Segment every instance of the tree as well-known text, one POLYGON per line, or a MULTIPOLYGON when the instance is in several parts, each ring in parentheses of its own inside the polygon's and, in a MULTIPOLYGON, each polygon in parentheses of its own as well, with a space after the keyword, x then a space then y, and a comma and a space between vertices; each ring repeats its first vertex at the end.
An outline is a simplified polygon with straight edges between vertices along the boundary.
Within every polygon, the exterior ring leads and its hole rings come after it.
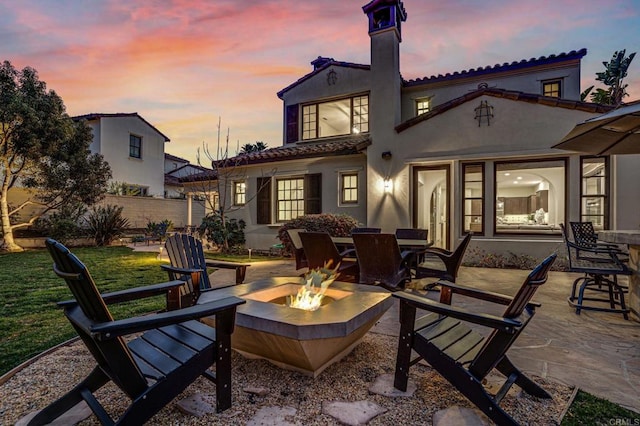
POLYGON ((39 218, 51 211, 72 203, 94 204, 102 198, 111 175, 110 167, 99 154, 91 154, 89 148, 92 138, 91 130, 85 122, 76 122, 67 115, 63 101, 53 90, 47 90, 45 82, 39 80, 37 71, 29 67, 19 71, 8 61, 4 61, 0 67, 0 218, 4 240, 0 249, 6 251, 19 251, 23 250, 14 241, 13 230, 30 226, 39 218), (8 192, 17 185, 29 190, 29 198, 17 206, 9 206, 8 192), (25 208, 34 205, 39 207, 39 212, 27 214, 25 208))
POLYGON ((623 84, 623 80, 627 75, 629 67, 636 53, 632 53, 627 57, 625 57, 626 49, 614 52, 610 62, 602 62, 605 67, 605 71, 596 73, 596 80, 601 82, 608 87, 607 89, 597 88, 595 92, 590 93, 595 86, 590 87, 583 92, 581 96, 583 100, 591 93, 591 98, 591 102, 607 105, 619 106, 628 94, 626 91, 628 84, 623 84))
MULTIPOLYGON (((243 149, 253 150, 233 157, 229 157, 229 130, 228 128, 225 141, 221 143, 221 118, 217 125, 217 143, 215 152, 211 151, 208 145, 203 143, 202 151, 198 150, 197 157, 198 164, 202 167, 202 155, 210 162, 212 170, 204 179, 198 179, 199 185, 198 191, 204 194, 215 194, 214 196, 205 198, 208 210, 212 211, 215 217, 209 218, 206 222, 218 224, 217 240, 222 242, 219 246, 223 252, 228 252, 231 248, 229 242, 232 235, 235 231, 235 224, 229 222, 228 214, 243 208, 256 197, 261 188, 257 188, 253 196, 245 195, 244 203, 236 204, 233 200, 234 192, 233 187, 234 183, 246 181, 247 172, 246 167, 247 161, 246 154, 253 152, 258 152, 266 149, 266 143, 244 144, 243 149)), ((274 168, 262 176, 275 174, 274 168)))
POLYGON ((238 153, 240 155, 263 151, 267 149, 267 145, 263 142, 262 141, 258 141, 253 144, 249 143, 248 143, 242 146, 242 147, 238 153))

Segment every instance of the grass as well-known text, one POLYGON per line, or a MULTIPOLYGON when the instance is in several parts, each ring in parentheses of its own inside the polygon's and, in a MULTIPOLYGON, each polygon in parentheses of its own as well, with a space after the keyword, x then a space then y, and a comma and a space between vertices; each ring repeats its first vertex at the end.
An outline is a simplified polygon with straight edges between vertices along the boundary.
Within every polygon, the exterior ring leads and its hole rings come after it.
POLYGON ((576 426, 599 425, 640 425, 640 414, 626 409, 609 401, 594 396, 582 391, 578 391, 577 395, 563 419, 560 426, 576 426))
MULTIPOLYGON (((71 293, 64 281, 56 276, 52 270, 52 260, 46 250, 35 250, 22 253, 0 255, 0 354, 0 375, 46 349, 76 336, 71 326, 55 303, 71 298, 71 293)), ((87 265, 101 292, 109 292, 167 280, 167 275, 159 267, 161 262, 156 259, 156 253, 134 252, 125 247, 108 247, 104 248, 77 248, 72 251, 87 265)), ((156 311, 164 307, 164 296, 159 296, 118 305, 111 308, 114 317, 118 318, 156 311)))
MULTIPOLYGON (((52 272, 52 259, 44 249, 20 253, 0 255, 0 355, 0 375, 45 350, 76 336, 71 326, 55 303, 72 297, 65 283, 52 272)), ((160 268, 161 261, 157 260, 155 252, 135 252, 125 247, 108 247, 104 248, 77 248, 72 250, 88 267, 101 292, 107 292, 165 281, 168 277, 160 268)), ((640 424, 640 414, 625 409, 615 404, 580 391, 564 418, 561 426, 616 424, 640 424)), ((116 319, 159 310, 164 307, 164 297, 160 296, 109 307, 116 319)), ((247 262, 248 256, 222 256, 215 254, 216 259, 247 262)), ((270 257, 252 256, 251 261, 275 259, 270 257)))

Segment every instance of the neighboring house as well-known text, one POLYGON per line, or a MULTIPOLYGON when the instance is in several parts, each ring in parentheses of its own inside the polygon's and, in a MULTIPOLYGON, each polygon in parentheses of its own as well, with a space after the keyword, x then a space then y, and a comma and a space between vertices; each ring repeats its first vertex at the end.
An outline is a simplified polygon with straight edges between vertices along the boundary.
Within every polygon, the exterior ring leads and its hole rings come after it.
POLYGON ((229 182, 229 203, 241 208, 231 214, 246 221, 246 247, 265 248, 273 244, 279 225, 307 213, 346 213, 363 223, 392 233, 398 227, 426 228, 436 246, 452 248, 465 232, 473 231, 475 246, 491 252, 509 252, 543 256, 558 248, 561 241, 560 222, 592 220, 597 228, 637 228, 640 223, 637 213, 640 204, 638 156, 592 157, 550 148, 564 137, 577 123, 608 111, 610 107, 580 101, 580 62, 587 49, 407 81, 400 74, 401 23, 407 18, 404 6, 399 0, 375 0, 362 7, 369 21, 371 66, 318 57, 311 72, 277 93, 283 104, 283 146, 243 156, 243 171, 229 182))
POLYGON ((183 185, 180 181, 180 178, 197 175, 211 170, 201 166, 192 164, 187 160, 165 152, 164 170, 165 174, 164 185, 164 198, 185 198, 185 194, 183 185))
POLYGON ((94 137, 90 148, 92 153, 100 153, 109 164, 112 171, 112 182, 123 183, 127 185, 127 193, 133 193, 141 196, 164 197, 165 191, 164 187, 165 179, 164 172, 165 162, 164 145, 171 140, 137 113, 94 113, 73 117, 76 120, 86 120, 87 124, 92 128, 94 137))

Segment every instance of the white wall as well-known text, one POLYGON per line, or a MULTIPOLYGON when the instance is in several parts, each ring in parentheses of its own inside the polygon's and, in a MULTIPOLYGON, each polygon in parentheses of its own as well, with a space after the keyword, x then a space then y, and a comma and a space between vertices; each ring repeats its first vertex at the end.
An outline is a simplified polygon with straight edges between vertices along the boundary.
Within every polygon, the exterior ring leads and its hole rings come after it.
POLYGON ((112 181, 124 182, 148 187, 148 194, 155 197, 164 197, 164 137, 139 118, 126 116, 119 117, 101 117, 97 126, 95 121, 89 123, 95 131, 92 147, 92 153, 95 145, 99 145, 100 152, 111 167, 112 173, 112 181), (129 157, 129 139, 130 133, 142 137, 142 159, 129 157))

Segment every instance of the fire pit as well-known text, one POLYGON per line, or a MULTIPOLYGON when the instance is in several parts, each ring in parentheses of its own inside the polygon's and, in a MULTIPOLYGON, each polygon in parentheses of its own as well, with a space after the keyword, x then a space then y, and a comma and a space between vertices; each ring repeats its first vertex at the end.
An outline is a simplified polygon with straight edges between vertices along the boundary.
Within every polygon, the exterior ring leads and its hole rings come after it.
POLYGON ((393 303, 390 292, 376 287, 335 281, 326 291, 323 303, 315 312, 286 306, 285 299, 289 296, 295 295, 301 286, 299 277, 279 277, 234 286, 203 293, 197 303, 206 303, 232 295, 245 299, 247 303, 238 307, 236 318, 236 327, 232 337, 232 348, 247 357, 265 359, 276 365, 315 377, 330 365, 350 353, 366 333, 393 303))

